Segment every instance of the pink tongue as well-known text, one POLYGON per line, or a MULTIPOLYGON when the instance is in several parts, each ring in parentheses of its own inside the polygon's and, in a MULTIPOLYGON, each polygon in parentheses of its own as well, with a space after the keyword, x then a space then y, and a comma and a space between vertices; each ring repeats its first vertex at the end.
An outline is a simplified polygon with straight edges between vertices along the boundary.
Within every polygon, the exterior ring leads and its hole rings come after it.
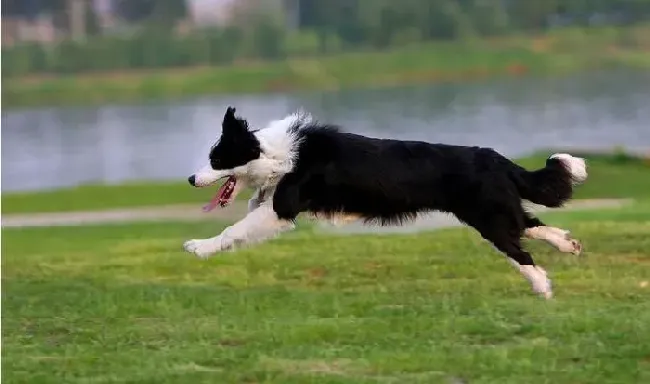
POLYGON ((203 212, 209 212, 216 208, 217 206, 224 207, 229 204, 236 185, 236 177, 231 176, 219 189, 213 198, 203 208, 203 212))

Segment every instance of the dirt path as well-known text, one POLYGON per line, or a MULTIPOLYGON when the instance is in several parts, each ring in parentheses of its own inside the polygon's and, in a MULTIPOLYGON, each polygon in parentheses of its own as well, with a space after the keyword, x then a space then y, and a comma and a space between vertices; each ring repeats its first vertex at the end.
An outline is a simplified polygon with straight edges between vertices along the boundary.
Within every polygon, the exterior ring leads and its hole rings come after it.
POLYGON ((147 207, 94 211, 58 212, 46 213, 12 214, 2 216, 2 227, 66 226, 117 223, 151 221, 165 221, 169 220, 180 221, 218 220, 227 221, 233 221, 246 214, 246 202, 235 202, 229 207, 206 213, 202 212, 200 204, 191 204, 147 207))
MULTIPOLYGON (((234 221, 246 214, 246 202, 236 202, 229 207, 208 213, 203 213, 199 204, 135 208, 99 211, 65 212, 2 215, 2 228, 21 227, 68 226, 151 221, 190 221, 211 220, 234 221)), ((324 231, 334 233, 397 233, 414 232, 461 225, 452 215, 437 213, 422 215, 413 223, 400 227, 378 227, 364 226, 359 223, 353 223, 343 226, 336 227, 325 223, 318 226, 324 231)), ((607 208, 618 208, 632 201, 625 199, 590 199, 588 200, 576 200, 567 205, 563 210, 573 210, 607 208)), ((531 210, 536 211, 549 210, 539 206, 530 206, 531 210)))

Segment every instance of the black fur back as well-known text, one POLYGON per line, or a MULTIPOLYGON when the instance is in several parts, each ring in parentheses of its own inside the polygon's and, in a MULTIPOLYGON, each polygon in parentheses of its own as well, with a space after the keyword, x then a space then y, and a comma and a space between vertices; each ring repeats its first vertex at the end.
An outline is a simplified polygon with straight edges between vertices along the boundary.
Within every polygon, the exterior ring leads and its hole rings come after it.
POLYGON ((307 211, 326 216, 343 212, 358 214, 367 221, 385 225, 399 224, 415 218, 418 212, 439 211, 454 213, 460 220, 480 220, 481 216, 489 216, 501 206, 521 205, 521 198, 552 207, 558 206, 571 197, 572 190, 571 175, 556 158, 549 160, 545 168, 530 172, 489 148, 433 144, 425 142, 370 138, 354 134, 341 132, 334 126, 314 124, 298 128, 299 140, 298 156, 293 171, 282 178, 274 195, 274 209, 280 218, 293 219, 301 212, 307 211))

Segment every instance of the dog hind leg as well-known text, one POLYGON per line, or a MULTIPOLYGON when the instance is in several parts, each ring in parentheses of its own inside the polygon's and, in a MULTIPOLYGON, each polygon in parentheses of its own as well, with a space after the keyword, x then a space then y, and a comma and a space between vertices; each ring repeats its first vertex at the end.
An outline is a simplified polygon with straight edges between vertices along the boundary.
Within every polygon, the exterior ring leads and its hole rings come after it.
POLYGON ((549 280, 546 272, 541 266, 535 265, 531 254, 521 248, 521 236, 525 227, 524 212, 522 207, 505 200, 482 200, 476 199, 472 205, 467 205, 456 214, 459 219, 476 229, 483 238, 491 242, 500 252, 504 253, 508 260, 522 275, 531 285, 533 291, 547 299, 553 296, 550 278, 549 280))
POLYGON ((524 231, 524 236, 531 239, 543 240, 557 249, 562 252, 578 255, 582 252, 582 244, 577 240, 572 238, 569 231, 559 228, 547 226, 536 217, 526 214, 524 222, 526 227, 524 231))
POLYGON ((508 260, 522 275, 531 285, 533 291, 549 300, 553 295, 552 290, 551 281, 547 276, 547 272, 540 266, 535 264, 531 255, 526 251, 521 248, 520 239, 512 237, 498 237, 491 240, 497 249, 506 254, 508 260))

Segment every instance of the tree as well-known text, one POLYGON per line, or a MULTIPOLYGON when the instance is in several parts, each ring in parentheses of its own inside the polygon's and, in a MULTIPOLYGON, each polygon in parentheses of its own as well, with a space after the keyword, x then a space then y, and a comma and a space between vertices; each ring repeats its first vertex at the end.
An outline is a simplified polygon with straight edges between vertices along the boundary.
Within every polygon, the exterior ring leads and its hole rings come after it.
POLYGON ((173 26, 177 21, 187 17, 188 11, 186 0, 117 0, 117 12, 121 18, 129 22, 134 23, 150 21, 167 26, 173 26))
POLYGON ((87 35, 98 35, 101 31, 97 15, 93 6, 92 1, 86 2, 85 19, 85 27, 87 35))
POLYGON ((188 16, 188 12, 186 0, 156 0, 152 16, 159 22, 168 25, 172 25, 188 16))
POLYGON ((116 6, 116 12, 119 17, 124 20, 131 23, 140 22, 151 16, 152 13, 155 6, 155 0, 117 0, 115 4, 116 6))

